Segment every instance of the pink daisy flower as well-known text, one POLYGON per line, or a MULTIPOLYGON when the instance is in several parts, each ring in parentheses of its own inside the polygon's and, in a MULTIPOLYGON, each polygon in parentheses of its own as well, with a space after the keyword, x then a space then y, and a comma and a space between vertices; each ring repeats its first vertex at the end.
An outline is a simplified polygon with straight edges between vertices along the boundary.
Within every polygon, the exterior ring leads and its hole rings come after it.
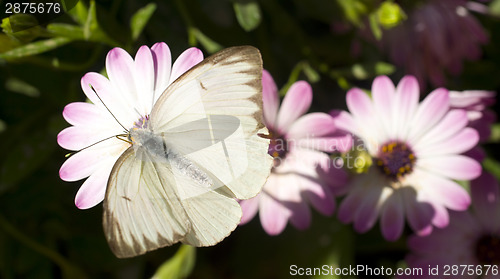
MULTIPOLYGON (((430 235, 423 237, 413 236, 409 238, 408 245, 411 251, 406 260, 410 267, 420 267, 427 272, 429 266, 434 267, 438 266, 441 277, 444 273, 445 265, 472 265, 474 270, 470 275, 466 273, 462 275, 462 268, 457 269, 458 274, 453 274, 453 269, 448 272, 454 278, 479 278, 488 279, 499 278, 500 274, 499 266, 500 262, 500 196, 498 183, 490 173, 484 172, 479 178, 471 182, 472 207, 466 212, 450 212, 450 224, 446 228, 434 230, 430 235), (484 266, 479 270, 475 269, 477 265, 484 266), (489 271, 487 265, 495 265, 489 271)), ((425 271, 419 278, 436 278, 425 271)))
POLYGON ((192 67, 203 60, 203 54, 199 49, 191 48, 183 52, 172 66, 170 50, 165 43, 156 43, 151 49, 146 46, 140 47, 134 59, 124 49, 116 48, 110 50, 106 58, 106 68, 109 79, 97 73, 91 72, 84 75, 81 80, 81 86, 86 96, 93 103, 76 102, 68 104, 64 109, 63 116, 68 123, 73 125, 59 132, 57 140, 59 145, 66 149, 74 151, 81 150, 67 159, 60 168, 59 175, 63 181, 76 181, 87 178, 75 196, 75 203, 78 208, 85 209, 93 207, 104 199, 107 181, 113 166, 119 157, 130 145, 114 136, 124 133, 124 128, 128 129, 147 118, 154 104, 166 88, 178 77, 192 67))
POLYGON ((480 23, 467 9, 468 0, 429 0, 422 3, 413 3, 408 1, 414 8, 404 9, 409 18, 396 27, 384 31, 381 42, 381 46, 388 54, 391 61, 397 65, 404 68, 408 74, 415 75, 423 86, 428 79, 434 86, 443 86, 446 81, 446 72, 453 75, 461 74, 463 67, 463 61, 468 60, 472 61, 480 58, 482 54, 481 45, 488 43, 488 37, 480 23))
POLYGON ((340 186, 345 184, 347 176, 340 166, 336 168, 333 164, 332 160, 325 152, 330 152, 349 149, 351 140, 349 136, 338 134, 335 127, 333 118, 325 113, 306 113, 312 103, 312 88, 306 81, 299 81, 293 84, 288 91, 280 107, 277 86, 269 73, 264 70, 263 75, 263 106, 264 122, 270 132, 271 142, 268 153, 274 157, 274 165, 270 175, 261 193, 252 199, 241 201, 243 213, 241 224, 245 224, 253 218, 258 210, 262 227, 270 235, 280 234, 284 229, 288 221, 298 229, 305 229, 310 225, 311 215, 309 204, 324 215, 331 215, 335 207, 334 195, 336 186, 340 186))
POLYGON ((401 236, 406 219, 412 229, 421 235, 429 234, 432 230, 432 225, 442 228, 448 224, 448 209, 460 211, 466 210, 470 203, 469 194, 453 180, 470 180, 480 175, 481 167, 478 162, 462 154, 476 145, 479 139, 478 133, 474 129, 467 127, 468 122, 466 110, 450 109, 450 98, 447 90, 441 88, 434 90, 419 104, 419 84, 414 76, 405 76, 396 87, 387 76, 379 76, 372 83, 372 99, 363 91, 357 88, 351 89, 347 94, 346 101, 350 112, 339 112, 335 122, 338 127, 351 133, 361 140, 373 163, 366 173, 354 176, 350 183, 350 190, 339 206, 338 218, 345 223, 353 223, 356 231, 362 233, 372 228, 379 217, 383 236, 389 240, 396 240, 401 236))

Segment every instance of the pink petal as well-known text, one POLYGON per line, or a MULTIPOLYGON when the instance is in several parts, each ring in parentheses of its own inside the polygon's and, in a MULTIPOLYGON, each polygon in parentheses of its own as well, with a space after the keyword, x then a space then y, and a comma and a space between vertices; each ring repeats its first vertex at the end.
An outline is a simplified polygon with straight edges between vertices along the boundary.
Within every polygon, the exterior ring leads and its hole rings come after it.
POLYGON ((120 48, 114 48, 108 52, 106 59, 106 68, 109 79, 114 88, 119 92, 121 98, 125 99, 126 103, 130 105, 130 107, 135 108, 139 111, 136 114, 137 119, 141 116, 149 113, 139 100, 140 100, 138 89, 137 91, 138 85, 135 79, 136 70, 135 69, 134 61, 130 55, 124 50, 120 48))
POLYGON ((80 126, 71 126, 63 130, 58 134, 57 139, 58 144, 62 147, 69 150, 79 150, 87 147, 98 142, 123 133, 119 130, 118 126, 108 128, 104 127, 80 126))
POLYGON ((418 158, 439 156, 443 155, 460 154, 465 152, 476 146, 479 140, 479 135, 476 130, 470 128, 466 128, 461 131, 453 136, 438 143, 431 145, 427 147, 422 147, 422 150, 417 153, 418 158))
POLYGON ((431 202, 432 205, 434 209, 435 213, 434 217, 432 221, 433 225, 439 228, 445 228, 449 223, 449 216, 448 211, 441 203, 435 202, 431 202))
POLYGON ((399 83, 396 89, 395 99, 392 107, 393 111, 393 116, 392 118, 395 135, 400 137, 400 139, 406 139, 409 127, 408 122, 412 119, 415 112, 418 106, 420 91, 418 82, 415 77, 411 76, 405 76, 399 83))
POLYGON ((240 201, 240 205, 242 210, 242 217, 240 222, 240 226, 247 223, 254 218, 258 211, 259 207, 260 198, 260 194, 259 193, 256 197, 246 200, 244 200, 240 201))
POLYGON ((128 144, 116 139, 103 142, 76 153, 71 156, 64 162, 59 171, 60 178, 65 181, 76 181, 84 178, 90 175, 100 167, 100 164, 110 161, 114 163, 128 146, 128 144))
POLYGON ((386 200, 381 210, 381 216, 380 223, 382 234, 386 240, 390 241, 394 241, 400 238, 403 231, 404 225, 404 210, 403 203, 400 196, 399 191, 394 191, 386 200))
POLYGON ((418 108, 415 114, 413 121, 409 126, 411 127, 408 138, 413 142, 416 139, 420 137, 428 131, 437 123, 441 120, 444 115, 448 112, 449 108, 449 98, 448 91, 442 88, 438 88, 430 93, 422 102, 418 108))
POLYGON ((475 160, 465 156, 461 155, 449 155, 445 156, 426 158, 421 158, 417 160, 417 165, 421 168, 433 173, 447 177, 452 179, 463 180, 470 180, 478 177, 481 173, 482 168, 480 164, 475 160))
POLYGON ((429 173, 425 173, 417 176, 421 182, 421 186, 425 192, 427 192, 429 196, 433 197, 433 201, 438 202, 450 209, 460 211, 466 210, 470 204, 470 197, 466 190, 465 190, 459 185, 455 182, 451 180, 444 178, 440 176, 429 173))
POLYGON ((74 102, 66 105, 63 111, 63 117, 69 124, 74 125, 92 125, 97 123, 102 120, 103 116, 101 109, 94 105, 89 103, 79 102, 74 102))
POLYGON ((301 116, 306 113, 310 106, 312 101, 312 88, 307 82, 303 81, 297 81, 290 87, 287 93, 284 98, 277 116, 277 120, 276 127, 280 134, 285 134, 288 130, 291 124, 297 120, 301 116))
POLYGON ((328 113, 334 118, 334 120, 335 126, 339 129, 350 133, 356 135, 360 135, 360 132, 357 124, 352 115, 345 111, 333 110, 328 113))
POLYGON ((442 120, 433 127, 427 132, 422 134, 419 138, 412 139, 412 143, 413 147, 417 150, 422 147, 424 148, 433 144, 434 143, 439 142, 454 135, 467 126, 468 121, 466 113, 464 110, 450 110, 442 119, 442 120))
POLYGON ((148 47, 143 45, 139 49, 136 54, 135 59, 135 79, 137 87, 138 95, 138 102, 141 104, 140 107, 144 107, 144 113, 146 114, 150 112, 153 106, 154 102, 155 70, 152 52, 148 47))
POLYGON ((296 227, 298 229, 303 230, 309 227, 311 222, 311 212, 309 207, 307 203, 303 200, 299 202, 287 202, 286 205, 289 209, 291 212, 290 218, 290 223, 296 227))
POLYGON ((154 44, 152 48, 151 48, 153 59, 155 77, 154 90, 154 103, 158 99, 168 86, 170 83, 170 76, 172 63, 171 58, 171 53, 169 48, 167 44, 162 42, 154 44))
POLYGON ((381 121, 386 133, 391 137, 395 136, 392 130, 391 118, 392 118, 391 111, 392 113, 392 103, 394 96, 396 90, 394 85, 390 79, 386 76, 379 76, 374 79, 372 86, 372 95, 374 107, 377 112, 378 117, 380 117, 381 121))
POLYGON ((260 219, 263 229, 270 235, 277 235, 281 233, 285 229, 288 219, 290 215, 290 211, 286 208, 278 201, 264 194, 261 198, 260 207, 259 212, 260 219))
POLYGON ((373 108, 371 100, 365 92, 358 88, 353 88, 347 92, 346 98, 346 102, 349 109, 353 116, 363 122, 366 120, 373 118, 373 108))
POLYGON ((500 200, 499 185, 497 181, 490 173, 483 171, 481 176, 471 182, 471 196, 476 218, 486 227, 492 229, 492 231, 497 231, 500 224, 499 220, 500 216, 500 200))
POLYGON ((105 195, 108 178, 109 178, 114 162, 107 164, 100 164, 99 169, 90 176, 82 185, 76 195, 75 200, 75 205, 80 209, 87 209, 92 207, 103 201, 105 195))
POLYGON ((432 221, 434 214, 434 210, 431 204, 424 202, 417 201, 416 197, 416 193, 414 189, 409 187, 404 188, 400 189, 405 207, 406 216, 408 220, 410 226, 417 234, 421 236, 428 235, 432 230, 432 221))
POLYGON ((260 219, 263 229, 270 235, 278 235, 285 229, 287 222, 291 214, 290 210, 283 204, 283 201, 290 201, 287 197, 288 194, 295 194, 287 191, 286 183, 288 180, 278 176, 271 174, 266 183, 263 190, 260 195, 259 212, 260 219))
POLYGON ((267 70, 263 70, 262 77, 262 86, 263 106, 263 110, 264 120, 267 127, 271 130, 275 130, 276 121, 279 105, 279 98, 277 86, 269 72, 267 70))
POLYGON ((308 179, 304 179, 300 182, 303 189, 302 195, 307 199, 312 206, 323 215, 330 216, 333 212, 335 208, 335 201, 334 197, 332 193, 327 186, 322 185, 315 181, 312 181, 308 179))
POLYGON ((186 50, 177 58, 172 67, 170 79, 170 83, 172 83, 180 76, 199 63, 203 60, 203 54, 201 50, 197 48, 193 47, 186 50))
POLYGON ((326 136, 333 133, 336 129, 335 124, 335 120, 329 115, 325 113, 317 112, 315 113, 311 113, 304 115, 295 121, 290 127, 286 135, 287 138, 297 139, 302 138, 313 138, 326 136))
POLYGON ((381 205, 384 201, 381 201, 382 190, 383 188, 378 185, 368 185, 368 190, 365 194, 365 196, 362 200, 357 209, 354 218, 354 227, 357 232, 362 233, 367 231, 372 228, 377 220, 379 213, 381 205))
POLYGON ((363 201, 364 197, 364 187, 357 186, 355 189, 351 190, 352 191, 346 195, 340 204, 338 212, 338 218, 341 222, 345 223, 349 223, 353 221, 357 209, 359 205, 363 201))

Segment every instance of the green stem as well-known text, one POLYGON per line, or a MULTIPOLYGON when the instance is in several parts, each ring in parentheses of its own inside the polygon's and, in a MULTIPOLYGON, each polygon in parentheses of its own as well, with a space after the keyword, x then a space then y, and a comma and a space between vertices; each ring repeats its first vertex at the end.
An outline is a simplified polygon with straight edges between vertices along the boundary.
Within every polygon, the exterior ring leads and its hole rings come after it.
POLYGON ((189 45, 194 46, 196 46, 197 42, 196 35, 195 36, 196 29, 194 26, 193 21, 189 15, 188 11, 184 5, 183 0, 176 0, 176 4, 180 13, 181 16, 185 23, 187 27, 188 39, 189 45))
POLYGON ((2 216, 0 214, 0 228, 24 245, 29 248, 48 258, 60 267, 64 274, 66 278, 86 278, 83 272, 77 267, 68 261, 58 253, 36 242, 24 234, 16 228, 2 216))

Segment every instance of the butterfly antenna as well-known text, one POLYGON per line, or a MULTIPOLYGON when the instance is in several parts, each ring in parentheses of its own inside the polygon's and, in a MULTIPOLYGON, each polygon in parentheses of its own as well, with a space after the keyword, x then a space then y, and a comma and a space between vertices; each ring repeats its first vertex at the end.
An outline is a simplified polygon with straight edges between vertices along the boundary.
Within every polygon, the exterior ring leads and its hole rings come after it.
POLYGON ((130 131, 123 126, 125 125, 122 125, 110 110, 103 101, 98 94, 92 85, 90 83, 90 86, 93 91, 101 102, 112 116, 121 127, 128 133, 130 131))
POLYGON ((71 152, 65 155, 66 159, 67 158, 82 151, 98 144, 105 141, 115 137, 118 139, 122 140, 126 142, 131 143, 131 142, 120 137, 127 137, 127 135, 123 134, 121 135, 116 135, 108 137, 104 139, 98 141, 77 151, 73 152, 71 152))

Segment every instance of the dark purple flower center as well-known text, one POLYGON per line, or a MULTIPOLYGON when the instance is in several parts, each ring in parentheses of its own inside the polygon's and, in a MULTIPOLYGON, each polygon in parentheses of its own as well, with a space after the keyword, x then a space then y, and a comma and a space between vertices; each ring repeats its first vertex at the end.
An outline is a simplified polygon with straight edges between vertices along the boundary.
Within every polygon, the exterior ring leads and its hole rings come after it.
POLYGON ((396 181, 408 174, 412 172, 416 161, 415 155, 413 151, 406 143, 399 141, 391 141, 381 146, 377 158, 375 158, 375 163, 378 169, 386 176, 392 181, 396 181))
POLYGON ((500 237, 495 235, 490 235, 486 234, 479 238, 476 243, 476 247, 475 254, 476 252, 476 257, 480 264, 496 264, 496 265, 500 264, 500 237))
POLYGON ((288 151, 287 142, 283 137, 279 136, 278 136, 274 133, 270 131, 270 143, 269 147, 268 152, 274 159, 274 161, 273 166, 276 167, 280 165, 282 160, 286 157, 288 151))

